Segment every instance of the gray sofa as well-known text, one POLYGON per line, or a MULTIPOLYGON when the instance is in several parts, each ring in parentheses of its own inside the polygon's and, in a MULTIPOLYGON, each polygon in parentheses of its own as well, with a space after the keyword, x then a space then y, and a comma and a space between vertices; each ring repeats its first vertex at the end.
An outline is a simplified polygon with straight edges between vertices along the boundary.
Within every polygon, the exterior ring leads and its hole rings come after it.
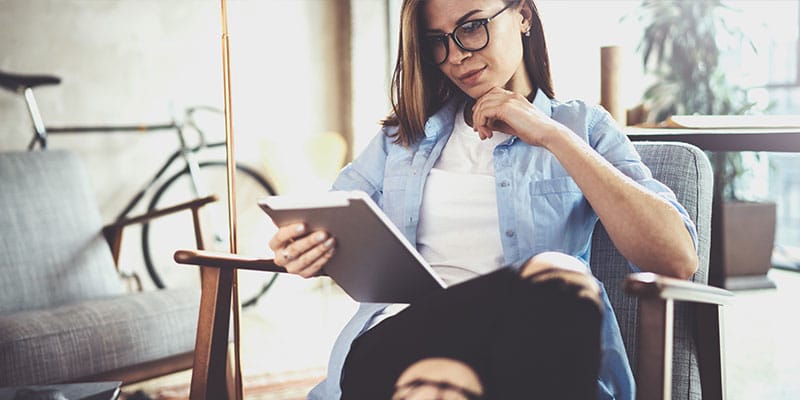
MULTIPOLYGON (((166 290, 129 293, 114 264, 119 254, 113 254, 107 239, 118 245, 122 227, 129 221, 120 221, 104 229, 85 169, 76 155, 62 151, 0 153, 0 367, 0 386, 14 386, 95 380, 119 380, 128 383, 191 367, 200 296, 198 289, 166 290)), ((211 200, 188 202, 184 208, 197 208, 211 200)))

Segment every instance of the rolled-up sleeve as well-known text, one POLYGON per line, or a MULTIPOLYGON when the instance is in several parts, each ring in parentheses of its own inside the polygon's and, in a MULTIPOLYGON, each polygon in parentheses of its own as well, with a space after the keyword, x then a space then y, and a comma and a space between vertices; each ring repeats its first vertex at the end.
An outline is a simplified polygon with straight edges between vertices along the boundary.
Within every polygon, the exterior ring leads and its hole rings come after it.
MULTIPOLYGON (((678 211, 683 222, 692 239, 696 250, 698 238, 696 227, 684 206, 679 203, 673 191, 668 187, 654 178, 651 171, 642 161, 640 156, 627 136, 621 131, 608 112, 596 106, 591 112, 592 118, 589 123, 588 136, 589 144, 615 167, 640 185, 664 199, 678 211)), ((629 263, 634 272, 641 270, 633 264, 629 263)))

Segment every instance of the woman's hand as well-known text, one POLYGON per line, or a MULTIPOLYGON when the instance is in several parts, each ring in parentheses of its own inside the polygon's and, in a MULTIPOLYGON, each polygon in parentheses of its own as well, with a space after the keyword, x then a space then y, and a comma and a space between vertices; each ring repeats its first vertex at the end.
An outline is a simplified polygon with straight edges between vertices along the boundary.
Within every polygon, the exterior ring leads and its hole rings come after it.
POLYGON ((275 254, 275 264, 286 268, 287 272, 307 278, 315 276, 325 264, 334 254, 335 239, 331 237, 325 231, 319 231, 308 233, 304 224, 293 224, 280 227, 269 243, 269 247, 275 254))
POLYGON ((549 140, 555 135, 562 134, 568 130, 565 126, 548 117, 535 107, 522 95, 501 88, 496 87, 477 99, 472 109, 472 118, 473 128, 479 135, 481 139, 491 138, 493 129, 499 131, 516 136, 526 143, 535 146, 547 147, 549 140))

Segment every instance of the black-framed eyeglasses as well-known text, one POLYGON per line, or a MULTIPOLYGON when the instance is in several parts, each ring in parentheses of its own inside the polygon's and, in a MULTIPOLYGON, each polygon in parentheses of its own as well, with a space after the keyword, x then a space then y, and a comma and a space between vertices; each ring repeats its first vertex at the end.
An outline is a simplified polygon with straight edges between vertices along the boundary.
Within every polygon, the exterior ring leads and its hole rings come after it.
POLYGON ((517 2, 510 2, 498 12, 487 18, 475 19, 463 22, 455 27, 451 33, 440 35, 426 35, 423 39, 424 57, 429 61, 437 65, 443 64, 449 56, 449 41, 451 37, 456 45, 461 49, 468 52, 475 52, 483 49, 489 44, 489 35, 488 24, 499 15, 517 2))

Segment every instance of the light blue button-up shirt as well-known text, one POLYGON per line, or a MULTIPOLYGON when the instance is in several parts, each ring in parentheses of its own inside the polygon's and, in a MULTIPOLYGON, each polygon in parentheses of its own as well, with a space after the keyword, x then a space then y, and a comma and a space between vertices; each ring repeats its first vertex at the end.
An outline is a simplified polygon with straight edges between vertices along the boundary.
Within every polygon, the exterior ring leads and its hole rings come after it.
MULTIPOLYGON (((518 268, 532 256, 545 251, 557 251, 572 255, 589 264, 592 231, 598 218, 577 185, 553 154, 543 148, 529 145, 513 137, 495 147, 494 162, 500 235, 506 265, 518 268)), ((456 113, 464 99, 454 98, 426 122, 423 139, 409 148, 393 143, 393 138, 387 136, 395 131, 397 127, 384 127, 361 154, 340 173, 333 186, 334 190, 363 190, 375 200, 411 243, 415 243, 425 181, 451 134, 456 113)), ((646 188, 664 197, 680 212, 689 231, 696 242, 696 231, 684 208, 677 202, 672 191, 654 179, 627 138, 603 109, 579 101, 561 102, 548 98, 539 90, 532 102, 540 111, 569 128, 622 172, 646 188)), ((606 311, 602 329, 602 356, 599 380, 599 399, 633 399, 635 395, 634 380, 627 358, 618 325, 604 289, 602 293, 606 311)), ((388 304, 362 303, 354 316, 343 329, 334 345, 329 363, 327 378, 310 392, 309 399, 327 400, 340 398, 341 371, 352 341, 368 328, 372 319, 385 308, 388 304)))

